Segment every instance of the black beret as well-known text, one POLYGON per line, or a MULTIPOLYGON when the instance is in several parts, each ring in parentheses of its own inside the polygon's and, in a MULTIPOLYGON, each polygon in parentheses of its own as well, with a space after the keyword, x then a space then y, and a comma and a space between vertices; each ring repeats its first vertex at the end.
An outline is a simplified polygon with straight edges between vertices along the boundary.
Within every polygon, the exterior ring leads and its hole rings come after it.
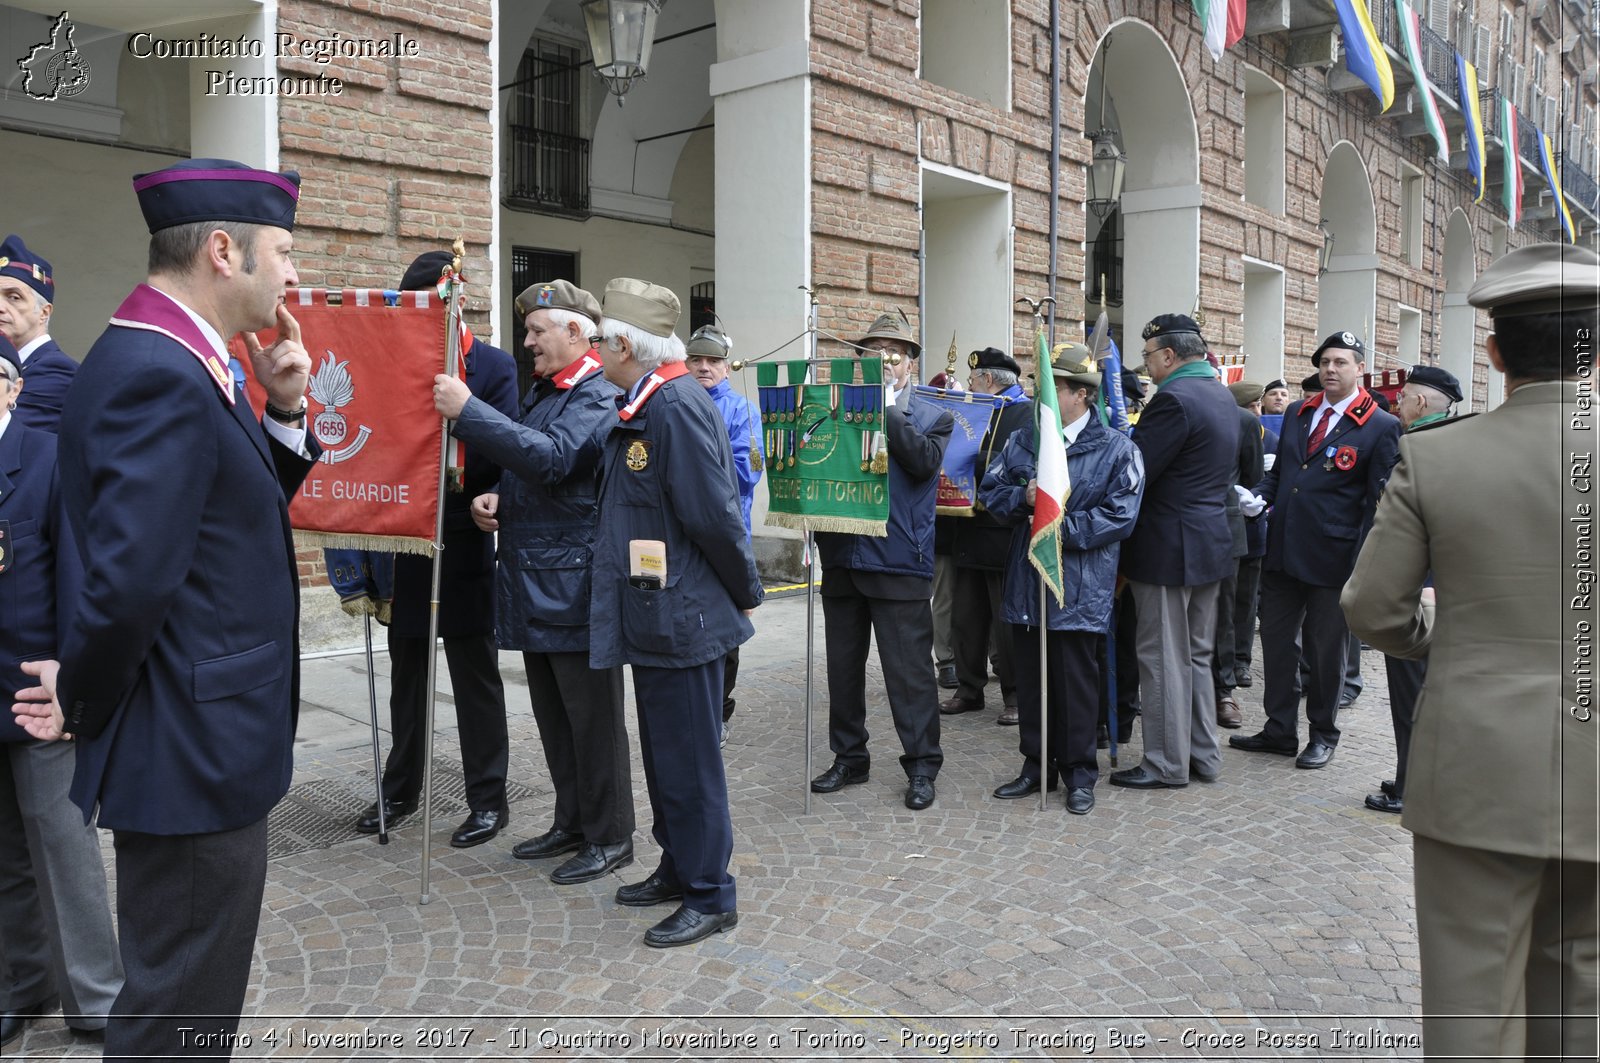
POLYGON ((1369 393, 1377 406, 1385 412, 1392 412, 1392 408, 1390 400, 1381 392, 1377 390, 1371 390, 1369 393))
POLYGON ((1264 387, 1264 391, 1271 391, 1277 389, 1288 390, 1289 386, 1285 379, 1279 378, 1267 383, 1264 387))
POLYGON ((1419 365, 1410 371, 1407 381, 1423 386, 1430 387, 1448 396, 1452 402, 1463 402, 1463 395, 1457 377, 1440 367, 1428 365, 1419 365))
POLYGON ((1177 333, 1191 333, 1201 336, 1201 328, 1193 318, 1183 314, 1163 314, 1152 319, 1143 329, 1142 338, 1147 340, 1157 335, 1177 333))
POLYGON ((442 274, 453 260, 453 254, 447 251, 437 250, 423 253, 414 260, 405 272, 399 286, 401 291, 420 291, 434 289, 439 282, 442 274))
POLYGON ((205 158, 188 160, 159 171, 135 175, 133 186, 150 234, 182 224, 197 222, 245 222, 293 230, 300 183, 298 172, 278 173, 254 169, 232 160, 205 158))
POLYGON ((1320 374, 1314 373, 1304 379, 1301 383, 1302 390, 1308 394, 1318 392, 1323 390, 1323 386, 1320 378, 1320 374))
POLYGON ((1146 389, 1142 380, 1135 370, 1124 368, 1121 374, 1123 392, 1126 397, 1142 400, 1146 397, 1146 389))
POLYGON ((1348 330, 1329 335, 1315 351, 1311 359, 1313 366, 1319 366, 1322 352, 1328 349, 1345 349, 1354 352, 1357 362, 1364 362, 1366 357, 1366 350, 1361 340, 1348 330))
POLYGON ((998 349, 991 346, 979 351, 972 351, 969 356, 968 363, 970 368, 974 370, 997 369, 1007 370, 1014 374, 1021 376, 1021 370, 1019 364, 1011 357, 998 349))

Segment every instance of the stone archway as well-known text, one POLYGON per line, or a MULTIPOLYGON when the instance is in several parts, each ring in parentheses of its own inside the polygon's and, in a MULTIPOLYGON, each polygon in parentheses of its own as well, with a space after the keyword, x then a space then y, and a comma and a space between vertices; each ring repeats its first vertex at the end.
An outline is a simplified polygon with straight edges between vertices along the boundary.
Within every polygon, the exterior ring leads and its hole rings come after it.
MULTIPOLYGON (((1106 93, 1105 121, 1128 159, 1120 207, 1105 222, 1121 226, 1122 276, 1136 282, 1124 284, 1119 341, 1128 348, 1127 334, 1158 314, 1192 311, 1198 295, 1201 191, 1198 170, 1198 135, 1189 92, 1178 63, 1164 39, 1149 25, 1133 19, 1116 23, 1099 42, 1087 81, 1084 107, 1086 132, 1093 132, 1099 125, 1102 82, 1106 93)), ((1085 239, 1092 247, 1100 227, 1091 211, 1085 239)), ((1093 317, 1096 307, 1086 306, 1086 316, 1093 317)))
POLYGON ((1370 346, 1374 328, 1377 270, 1375 205, 1366 166, 1355 146, 1342 140, 1331 149, 1324 171, 1319 214, 1333 239, 1333 252, 1327 270, 1318 279, 1318 339, 1342 330, 1357 334, 1370 346))
POLYGON ((1444 292, 1438 364, 1457 377, 1467 398, 1466 408, 1470 410, 1473 404, 1473 380, 1476 349, 1476 310, 1467 303, 1467 292, 1476 278, 1473 241, 1471 225, 1464 211, 1457 207, 1447 221, 1443 260, 1444 292))

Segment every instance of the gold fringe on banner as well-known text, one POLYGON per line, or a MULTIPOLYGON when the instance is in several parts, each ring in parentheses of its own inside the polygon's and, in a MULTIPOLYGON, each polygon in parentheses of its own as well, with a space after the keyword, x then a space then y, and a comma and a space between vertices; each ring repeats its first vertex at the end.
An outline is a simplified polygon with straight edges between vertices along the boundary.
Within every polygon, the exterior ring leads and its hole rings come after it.
POLYGON ((371 616, 382 624, 390 624, 392 617, 392 600, 375 600, 363 594, 357 598, 341 599, 341 608, 347 614, 354 617, 371 616))
POLYGON ((297 546, 305 547, 352 549, 379 552, 388 552, 420 555, 431 558, 434 552, 432 540, 422 538, 333 532, 294 528, 297 546))
POLYGON ((976 510, 973 505, 961 506, 939 505, 936 508, 936 514, 942 516, 946 516, 969 517, 975 515, 976 510))
POLYGON ((871 537, 887 537, 887 521, 877 521, 859 518, 812 516, 768 511, 765 522, 769 525, 802 532, 806 531, 865 535, 871 537))

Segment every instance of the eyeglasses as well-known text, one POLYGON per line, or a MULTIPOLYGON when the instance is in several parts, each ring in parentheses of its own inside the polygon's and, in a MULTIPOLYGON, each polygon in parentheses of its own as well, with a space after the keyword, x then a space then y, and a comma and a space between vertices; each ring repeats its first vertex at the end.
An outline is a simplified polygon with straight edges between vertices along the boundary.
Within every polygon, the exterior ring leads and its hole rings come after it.
POLYGON ((891 353, 897 353, 898 349, 897 345, 889 343, 882 343, 878 344, 868 344, 862 345, 861 350, 865 353, 876 353, 880 354, 891 353))

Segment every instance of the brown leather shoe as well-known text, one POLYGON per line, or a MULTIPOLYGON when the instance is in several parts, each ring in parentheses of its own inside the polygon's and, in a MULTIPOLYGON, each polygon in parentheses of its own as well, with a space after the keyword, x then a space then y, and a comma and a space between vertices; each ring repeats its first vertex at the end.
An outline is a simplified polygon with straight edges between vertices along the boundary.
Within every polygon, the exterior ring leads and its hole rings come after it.
POLYGON ((1235 729, 1242 727, 1242 713, 1240 707, 1234 698, 1229 694, 1217 699, 1217 721, 1220 727, 1235 729))
POLYGON ((972 699, 954 696, 941 703, 939 712, 943 715, 955 715, 982 710, 984 706, 982 699, 972 699))
POLYGON ((1005 709, 996 719, 997 725, 1004 726, 1017 726, 1019 723, 1019 716, 1018 709, 1013 706, 1005 709))

